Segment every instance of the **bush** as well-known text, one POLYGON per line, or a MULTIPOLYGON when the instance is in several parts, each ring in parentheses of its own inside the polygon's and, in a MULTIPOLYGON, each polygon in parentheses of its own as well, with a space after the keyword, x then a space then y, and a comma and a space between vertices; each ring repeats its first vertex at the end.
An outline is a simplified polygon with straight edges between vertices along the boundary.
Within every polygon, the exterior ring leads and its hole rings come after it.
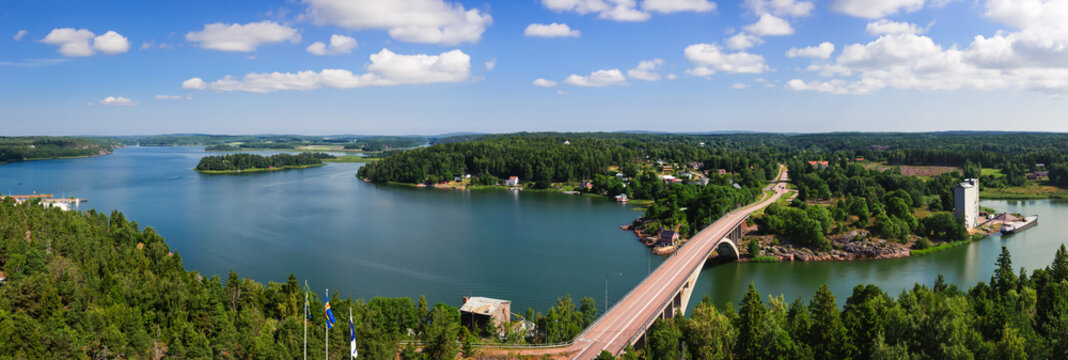
POLYGON ((925 237, 921 237, 923 238, 918 239, 913 246, 913 249, 919 250, 923 250, 929 248, 931 245, 930 241, 925 237))

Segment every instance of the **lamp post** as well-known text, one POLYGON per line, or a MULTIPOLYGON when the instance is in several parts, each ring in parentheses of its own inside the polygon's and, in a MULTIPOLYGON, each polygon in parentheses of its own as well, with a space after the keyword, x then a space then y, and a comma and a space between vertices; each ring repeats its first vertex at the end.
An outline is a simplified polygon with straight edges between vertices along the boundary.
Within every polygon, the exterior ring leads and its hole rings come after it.
POLYGON ((613 273, 606 273, 604 278, 605 286, 605 311, 603 312, 607 313, 609 307, 608 302, 608 280, 610 276, 621 276, 624 274, 621 272, 617 272, 613 273))

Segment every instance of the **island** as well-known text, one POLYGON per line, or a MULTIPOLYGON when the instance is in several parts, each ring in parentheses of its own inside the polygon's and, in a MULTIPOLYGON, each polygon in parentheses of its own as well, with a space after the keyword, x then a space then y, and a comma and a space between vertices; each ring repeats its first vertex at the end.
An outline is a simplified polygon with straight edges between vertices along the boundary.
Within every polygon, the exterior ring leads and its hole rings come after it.
POLYGON ((207 156, 201 159, 194 170, 206 174, 231 174, 276 171, 290 169, 301 169, 322 166, 324 160, 335 159, 333 155, 322 153, 303 153, 295 155, 281 154, 266 156, 255 154, 239 153, 217 156, 207 156))
POLYGON ((29 136, 25 137, 0 137, 0 164, 19 161, 74 158, 99 156, 111 154, 115 148, 123 146, 120 142, 114 138, 96 137, 92 138, 84 137, 61 137, 39 136, 29 136))

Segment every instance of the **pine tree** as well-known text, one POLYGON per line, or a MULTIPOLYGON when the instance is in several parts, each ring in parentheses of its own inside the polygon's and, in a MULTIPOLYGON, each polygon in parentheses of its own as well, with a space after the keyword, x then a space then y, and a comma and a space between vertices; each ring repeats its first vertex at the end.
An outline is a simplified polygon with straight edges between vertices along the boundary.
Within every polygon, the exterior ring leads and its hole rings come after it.
POLYGON ((767 311, 753 282, 750 282, 748 290, 744 296, 739 309, 737 321, 735 326, 738 330, 738 338, 735 347, 735 353, 740 360, 755 359, 760 359, 764 358, 764 353, 763 349, 766 344, 760 343, 764 336, 764 319, 767 311))

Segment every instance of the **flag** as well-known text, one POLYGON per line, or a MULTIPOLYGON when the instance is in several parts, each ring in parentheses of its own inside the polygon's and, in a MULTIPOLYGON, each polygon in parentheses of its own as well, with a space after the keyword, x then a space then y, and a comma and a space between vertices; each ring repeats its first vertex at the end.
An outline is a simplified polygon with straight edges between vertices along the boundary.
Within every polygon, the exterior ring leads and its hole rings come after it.
POLYGON ((336 322, 336 320, 330 307, 329 301, 328 299, 325 305, 325 315, 327 323, 328 329, 332 328, 334 323, 336 322))
POLYGON ((350 312, 350 340, 351 356, 356 359, 358 355, 357 352, 355 334, 353 320, 350 312))
POLYGON ((312 316, 310 312, 310 297, 309 299, 310 288, 309 288, 306 283, 305 296, 305 310, 306 316, 308 320, 312 320, 312 316))

